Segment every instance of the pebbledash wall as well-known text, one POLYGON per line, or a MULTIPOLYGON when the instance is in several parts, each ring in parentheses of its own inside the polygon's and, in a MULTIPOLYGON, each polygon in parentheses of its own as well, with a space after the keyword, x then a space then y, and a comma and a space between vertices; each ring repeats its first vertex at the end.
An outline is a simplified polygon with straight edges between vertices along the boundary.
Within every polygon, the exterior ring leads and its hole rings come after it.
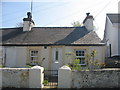
POLYGON ((3 73, 1 74, 0 75, 2 75, 2 84, 0 88, 43 88, 43 81, 44 77, 43 79, 44 76, 43 71, 43 67, 37 66, 35 66, 31 68, 0 68, 0 71, 3 73))
POLYGON ((120 68, 118 69, 102 69, 94 71, 90 72, 92 71, 74 71, 69 68, 70 67, 64 66, 60 68, 58 72, 59 73, 58 76, 58 87, 61 88, 120 88, 120 68))

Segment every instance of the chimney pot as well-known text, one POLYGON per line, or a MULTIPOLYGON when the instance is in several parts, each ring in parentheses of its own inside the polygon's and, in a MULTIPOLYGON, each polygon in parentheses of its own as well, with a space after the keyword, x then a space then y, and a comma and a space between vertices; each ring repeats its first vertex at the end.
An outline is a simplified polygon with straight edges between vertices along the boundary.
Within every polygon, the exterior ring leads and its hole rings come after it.
POLYGON ((85 14, 87 15, 88 17, 90 13, 89 12, 85 14))
POLYGON ((28 18, 32 18, 31 12, 27 12, 27 14, 28 18))

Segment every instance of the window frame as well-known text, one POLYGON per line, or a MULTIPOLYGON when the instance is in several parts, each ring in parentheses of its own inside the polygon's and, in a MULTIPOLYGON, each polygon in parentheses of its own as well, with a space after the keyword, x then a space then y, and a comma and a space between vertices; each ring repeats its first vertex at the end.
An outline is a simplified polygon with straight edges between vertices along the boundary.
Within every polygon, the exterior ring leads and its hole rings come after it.
POLYGON ((30 50, 29 53, 30 53, 29 57, 30 55, 30 62, 32 64, 36 64, 36 63, 38 60, 39 55, 38 57, 39 54, 39 51, 38 50, 30 50), (33 54, 32 56, 32 51, 34 52, 35 51, 36 52, 37 51, 37 53, 33 53, 33 54), (31 58, 37 58, 32 60, 31 58))
POLYGON ((75 52, 75 59, 82 58, 84 58, 84 64, 81 63, 81 61, 80 59, 79 65, 86 65, 85 56, 85 52, 87 50, 81 49, 76 49, 75 52), (84 53, 80 53, 78 53, 78 57, 76 51, 80 52, 78 51, 84 51, 84 53), (83 54, 84 54, 83 57, 82 54, 83 54), (81 56, 79 55, 81 54, 81 56))

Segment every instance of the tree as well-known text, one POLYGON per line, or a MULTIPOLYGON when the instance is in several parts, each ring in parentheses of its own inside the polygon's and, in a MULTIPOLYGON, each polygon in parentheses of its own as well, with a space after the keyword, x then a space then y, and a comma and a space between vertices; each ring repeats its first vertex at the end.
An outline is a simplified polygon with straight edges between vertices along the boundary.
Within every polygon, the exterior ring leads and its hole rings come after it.
POLYGON ((80 27, 81 25, 79 21, 75 21, 72 23, 73 27, 80 27))

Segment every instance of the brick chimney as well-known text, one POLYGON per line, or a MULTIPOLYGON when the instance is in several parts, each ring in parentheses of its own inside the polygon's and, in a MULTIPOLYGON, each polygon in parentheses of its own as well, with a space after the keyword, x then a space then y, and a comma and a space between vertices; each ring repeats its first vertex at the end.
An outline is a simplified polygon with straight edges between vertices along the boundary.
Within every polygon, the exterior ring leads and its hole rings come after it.
POLYGON ((86 13, 87 16, 86 17, 83 22, 84 25, 88 31, 92 31, 94 29, 93 22, 94 19, 92 15, 89 14, 91 13, 86 13))
POLYGON ((33 20, 32 21, 32 17, 31 12, 27 12, 27 16, 29 17, 23 19, 23 31, 31 31, 32 28, 35 24, 33 20))

